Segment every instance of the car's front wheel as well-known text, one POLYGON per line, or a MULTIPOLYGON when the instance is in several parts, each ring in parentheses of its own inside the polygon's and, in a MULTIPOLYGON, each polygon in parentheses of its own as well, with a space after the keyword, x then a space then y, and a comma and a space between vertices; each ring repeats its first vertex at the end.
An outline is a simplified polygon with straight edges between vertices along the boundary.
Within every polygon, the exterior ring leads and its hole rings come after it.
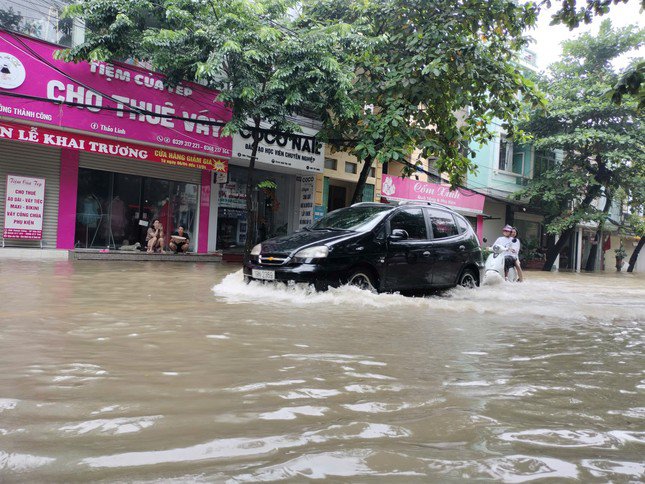
POLYGON ((376 287, 376 282, 374 277, 369 271, 362 269, 354 270, 348 279, 348 284, 357 287, 361 289, 366 290, 373 292, 377 292, 376 287))
POLYGON ((458 284, 463 287, 469 288, 473 288, 478 287, 479 283, 478 279, 473 271, 467 268, 461 275, 458 284))

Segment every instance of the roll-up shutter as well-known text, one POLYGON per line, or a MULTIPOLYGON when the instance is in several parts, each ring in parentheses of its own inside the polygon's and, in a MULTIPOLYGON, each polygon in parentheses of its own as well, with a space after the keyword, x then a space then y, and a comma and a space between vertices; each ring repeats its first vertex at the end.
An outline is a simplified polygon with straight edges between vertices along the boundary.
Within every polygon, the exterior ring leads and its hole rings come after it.
MULTIPOLYGON (((7 175, 12 175, 45 178, 45 198, 43 220, 43 248, 55 248, 57 240, 58 212, 60 179, 60 165, 61 149, 46 147, 40 145, 2 140, 0 144, 0 237, 4 228, 7 175)), ((39 241, 31 241, 15 239, 4 239, 6 247, 39 247, 39 241)))
POLYGON ((163 179, 197 184, 201 184, 201 170, 189 168, 171 166, 160 163, 135 160, 100 155, 82 152, 80 156, 79 167, 98 170, 163 179))

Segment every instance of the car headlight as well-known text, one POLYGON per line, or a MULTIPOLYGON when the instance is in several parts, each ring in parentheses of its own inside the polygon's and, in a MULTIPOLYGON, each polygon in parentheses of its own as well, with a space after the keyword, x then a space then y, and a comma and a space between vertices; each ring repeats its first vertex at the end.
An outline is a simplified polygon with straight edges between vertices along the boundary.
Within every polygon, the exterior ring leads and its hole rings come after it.
POLYGON ((313 259, 326 258, 329 253, 328 247, 324 246, 314 246, 301 250, 294 255, 295 259, 313 259))
POLYGON ((252 249, 250 253, 250 255, 255 256, 259 256, 261 252, 261 244, 256 244, 252 249))

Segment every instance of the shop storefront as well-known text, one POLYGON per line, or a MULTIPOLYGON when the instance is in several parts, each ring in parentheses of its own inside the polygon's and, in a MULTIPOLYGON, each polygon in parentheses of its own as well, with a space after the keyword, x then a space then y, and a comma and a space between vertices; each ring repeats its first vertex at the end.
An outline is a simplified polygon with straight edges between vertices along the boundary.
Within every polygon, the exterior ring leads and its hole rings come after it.
POLYGON ((256 233, 252 235, 247 232, 246 194, 251 143, 250 133, 244 132, 233 137, 233 156, 230 161, 228 178, 215 185, 218 194, 216 215, 217 237, 216 248, 227 253, 241 253, 248 236, 261 240, 291 233, 313 222, 315 183, 315 175, 323 172, 324 160, 324 145, 315 140, 315 130, 301 126, 302 132, 289 135, 261 134, 253 178, 253 205, 257 208, 256 233))
MULTIPOLYGON (((207 252, 209 243, 213 173, 226 174, 232 143, 231 137, 219 137, 221 126, 232 114, 223 104, 215 101, 216 93, 189 82, 170 87, 162 76, 126 64, 86 63, 70 64, 53 59, 57 46, 0 30, 0 58, 7 67, 0 77, 0 220, 4 246, 65 249, 82 248, 129 248, 138 243, 145 245, 145 231, 155 218, 161 221, 167 236, 181 225, 191 234, 191 251, 207 252), (37 243, 17 237, 3 225, 15 201, 6 201, 9 176, 43 180, 45 187, 42 220, 42 237, 37 243)), ((27 222, 34 206, 28 204, 21 207, 27 222)))
MULTIPOLYGON (((190 234, 196 234, 199 192, 201 181, 201 170, 158 166, 147 163, 115 158, 93 156, 82 152, 79 162, 75 239, 75 247, 80 248, 96 248, 128 246, 144 242, 147 228, 151 221, 159 219, 166 233, 166 237, 181 225, 190 234)), ((190 249, 194 250, 196 241, 192 241, 190 249)))

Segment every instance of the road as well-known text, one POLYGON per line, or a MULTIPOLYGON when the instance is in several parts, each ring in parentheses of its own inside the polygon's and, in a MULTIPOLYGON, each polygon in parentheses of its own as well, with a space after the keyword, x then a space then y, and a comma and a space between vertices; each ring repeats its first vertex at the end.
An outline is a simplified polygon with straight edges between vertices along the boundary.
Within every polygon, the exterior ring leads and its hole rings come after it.
POLYGON ((164 481, 234 482, 313 478, 354 481, 463 482, 476 478, 515 482, 544 477, 599 482, 645 479, 645 384, 644 365, 645 279, 637 275, 607 273, 590 275, 529 273, 525 284, 503 284, 472 290, 459 288, 440 295, 413 298, 392 294, 375 295, 350 287, 317 294, 306 289, 243 284, 238 267, 224 264, 0 261, 0 482, 164 481))

